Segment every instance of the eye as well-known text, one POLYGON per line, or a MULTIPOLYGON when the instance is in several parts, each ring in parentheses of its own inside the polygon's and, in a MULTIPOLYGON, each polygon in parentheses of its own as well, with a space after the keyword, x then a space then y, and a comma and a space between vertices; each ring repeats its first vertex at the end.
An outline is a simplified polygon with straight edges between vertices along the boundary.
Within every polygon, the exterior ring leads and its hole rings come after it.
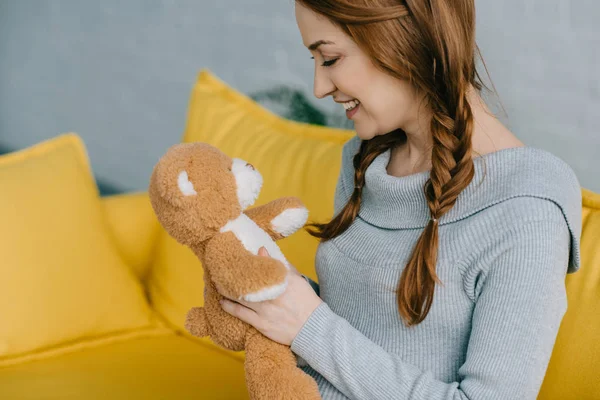
MULTIPOLYGON (((331 66, 340 58, 334 58, 336 59, 329 60, 325 60, 322 65, 322 66, 327 67, 331 66)), ((311 57, 311 59, 314 59, 314 57, 311 57)))

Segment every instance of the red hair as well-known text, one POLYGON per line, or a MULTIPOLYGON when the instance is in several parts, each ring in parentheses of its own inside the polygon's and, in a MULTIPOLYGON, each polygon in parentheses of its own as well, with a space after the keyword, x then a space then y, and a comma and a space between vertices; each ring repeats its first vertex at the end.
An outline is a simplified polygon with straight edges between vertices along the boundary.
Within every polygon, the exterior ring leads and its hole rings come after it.
MULTIPOLYGON (((481 55, 475 41, 475 0, 295 0, 300 4, 327 18, 355 41, 381 71, 401 80, 408 80, 423 96, 432 114, 430 129, 433 140, 431 173, 424 190, 432 218, 419 238, 408 263, 402 273, 396 292, 399 313, 408 326, 418 324, 424 320, 432 305, 435 283, 441 283, 436 274, 438 239, 438 223, 432 219, 438 219, 453 207, 461 191, 469 185, 474 175, 472 152, 473 114, 466 95, 471 86, 480 93, 484 86, 475 67, 475 54, 481 55)), ((325 241, 342 234, 351 224, 359 212, 366 169, 378 155, 406 140, 405 131, 397 130, 361 143, 360 149, 353 159, 355 188, 348 202, 332 220, 325 224, 307 223, 308 233, 325 241)))

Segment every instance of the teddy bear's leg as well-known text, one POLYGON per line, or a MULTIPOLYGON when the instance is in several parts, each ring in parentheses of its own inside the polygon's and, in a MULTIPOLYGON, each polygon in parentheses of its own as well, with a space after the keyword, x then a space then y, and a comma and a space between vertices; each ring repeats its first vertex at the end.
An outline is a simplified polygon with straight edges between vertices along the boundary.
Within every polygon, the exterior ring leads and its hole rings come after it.
POLYGON ((266 337, 254 328, 250 328, 246 336, 245 365, 246 381, 250 399, 255 400, 321 400, 317 384, 313 378, 297 367, 297 361, 289 346, 285 346, 266 337))
POLYGON ((203 307, 194 307, 189 310, 186 316, 186 320, 184 326, 187 331, 194 336, 199 337, 204 337, 209 335, 208 326, 206 319, 205 311, 203 307))

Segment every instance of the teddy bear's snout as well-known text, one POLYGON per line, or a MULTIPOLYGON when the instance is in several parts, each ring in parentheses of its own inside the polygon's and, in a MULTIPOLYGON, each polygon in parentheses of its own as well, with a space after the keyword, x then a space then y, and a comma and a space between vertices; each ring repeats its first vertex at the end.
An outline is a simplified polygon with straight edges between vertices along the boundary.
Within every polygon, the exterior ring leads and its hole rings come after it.
POLYGON ((254 166, 248 162, 247 164, 246 162, 246 166, 248 166, 254 170, 255 170, 254 166))

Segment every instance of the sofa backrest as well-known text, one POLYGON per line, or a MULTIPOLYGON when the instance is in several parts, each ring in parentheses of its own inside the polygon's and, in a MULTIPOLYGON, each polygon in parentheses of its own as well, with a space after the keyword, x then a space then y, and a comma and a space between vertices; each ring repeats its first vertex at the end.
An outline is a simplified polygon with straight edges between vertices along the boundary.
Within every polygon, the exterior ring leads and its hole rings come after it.
POLYGON ((567 275, 566 280, 568 307, 560 328, 548 369, 538 399, 542 400, 567 399, 585 399, 600 398, 600 195, 584 188, 582 192, 582 206, 581 269, 575 273, 567 275))

